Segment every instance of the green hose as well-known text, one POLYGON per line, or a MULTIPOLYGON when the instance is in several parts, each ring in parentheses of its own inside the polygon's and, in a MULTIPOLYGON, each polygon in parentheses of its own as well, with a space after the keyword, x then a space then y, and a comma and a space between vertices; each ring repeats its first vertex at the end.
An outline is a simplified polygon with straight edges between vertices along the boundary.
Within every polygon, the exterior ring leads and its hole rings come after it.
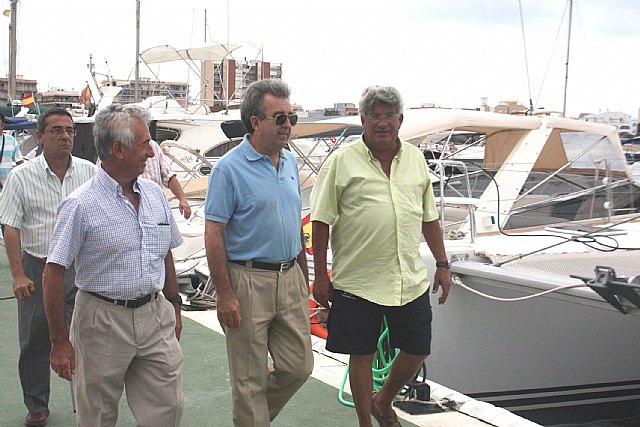
MULTIPOLYGON (((384 384, 390 373, 393 362, 399 353, 399 349, 392 349, 389 338, 389 332, 386 317, 383 317, 383 323, 377 345, 377 349, 372 363, 373 389, 378 392, 384 384)), ((347 379, 349 375, 349 363, 347 365, 338 394, 338 399, 341 404, 350 407, 355 407, 354 403, 345 399, 344 394, 344 390, 347 379)))

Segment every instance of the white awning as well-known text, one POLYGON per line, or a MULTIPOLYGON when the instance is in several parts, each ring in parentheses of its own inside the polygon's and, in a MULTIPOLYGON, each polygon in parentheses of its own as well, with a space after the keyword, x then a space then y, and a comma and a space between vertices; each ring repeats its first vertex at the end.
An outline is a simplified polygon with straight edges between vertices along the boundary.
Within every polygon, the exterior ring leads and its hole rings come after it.
POLYGON ((217 42, 184 48, 178 48, 168 45, 158 45, 145 50, 139 55, 145 63, 150 64, 175 61, 180 60, 196 60, 200 61, 202 60, 221 61, 230 53, 242 47, 248 47, 258 49, 262 49, 253 43, 245 42, 235 43, 217 42))

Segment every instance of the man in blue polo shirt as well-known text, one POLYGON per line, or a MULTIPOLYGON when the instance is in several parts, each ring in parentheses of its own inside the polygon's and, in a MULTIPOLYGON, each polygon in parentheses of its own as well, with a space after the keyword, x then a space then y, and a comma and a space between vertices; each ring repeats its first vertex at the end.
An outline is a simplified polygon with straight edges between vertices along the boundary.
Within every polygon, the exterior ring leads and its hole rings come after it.
POLYGON ((233 417, 235 426, 267 426, 306 380, 313 369, 308 308, 308 276, 301 224, 301 200, 298 168, 294 156, 285 148, 297 119, 289 101, 290 88, 281 80, 262 80, 247 87, 241 106, 241 118, 248 133, 241 144, 220 159, 211 173, 205 205, 205 243, 208 263, 216 290, 218 319, 225 332, 233 398, 233 417), (269 353, 274 363, 268 367, 269 353))

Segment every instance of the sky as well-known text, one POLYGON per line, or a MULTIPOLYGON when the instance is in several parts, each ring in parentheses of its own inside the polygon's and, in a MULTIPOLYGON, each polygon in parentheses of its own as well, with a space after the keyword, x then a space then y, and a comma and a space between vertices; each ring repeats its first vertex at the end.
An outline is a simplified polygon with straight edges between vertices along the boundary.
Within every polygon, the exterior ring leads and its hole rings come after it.
MULTIPOLYGON (((339 102, 357 103, 364 87, 374 84, 397 86, 408 108, 428 104, 450 108, 477 108, 484 96, 492 107, 503 101, 533 102, 534 107, 563 111, 569 14, 568 0, 377 0, 271 1, 257 0, 141 0, 140 51, 156 45, 184 47, 205 42, 205 9, 207 14, 206 41, 244 40, 262 45, 264 60, 283 64, 283 79, 292 87, 291 101, 307 109, 330 107, 339 102)), ((53 88, 81 90, 91 79, 87 65, 92 54, 96 72, 122 79, 133 79, 136 54, 135 34, 136 0, 18 0, 18 73, 29 79, 37 79, 40 92, 53 88)), ((637 118, 640 105, 640 0, 573 0, 566 106, 567 117, 589 112, 622 111, 637 118)), ((198 84, 197 78, 184 64, 140 65, 141 76, 198 84)), ((3 65, 8 70, 9 18, 0 15, 3 65)), ((235 59, 256 59, 257 49, 243 49, 235 59)), ((3 10, 11 8, 9 0, 1 0, 3 10)))

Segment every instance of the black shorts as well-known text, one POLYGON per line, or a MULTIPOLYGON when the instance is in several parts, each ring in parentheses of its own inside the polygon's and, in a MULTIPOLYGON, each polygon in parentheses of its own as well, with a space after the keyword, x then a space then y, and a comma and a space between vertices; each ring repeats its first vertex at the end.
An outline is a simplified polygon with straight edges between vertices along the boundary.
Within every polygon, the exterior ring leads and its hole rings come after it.
POLYGON ((426 356, 430 354, 432 314, 428 291, 415 300, 403 306, 382 306, 348 293, 334 289, 331 309, 327 322, 328 337, 326 346, 327 350, 336 353, 360 355, 366 355, 375 353, 382 326, 383 316, 386 316, 389 332, 390 345, 394 348, 398 348, 404 352, 413 355, 426 356))

